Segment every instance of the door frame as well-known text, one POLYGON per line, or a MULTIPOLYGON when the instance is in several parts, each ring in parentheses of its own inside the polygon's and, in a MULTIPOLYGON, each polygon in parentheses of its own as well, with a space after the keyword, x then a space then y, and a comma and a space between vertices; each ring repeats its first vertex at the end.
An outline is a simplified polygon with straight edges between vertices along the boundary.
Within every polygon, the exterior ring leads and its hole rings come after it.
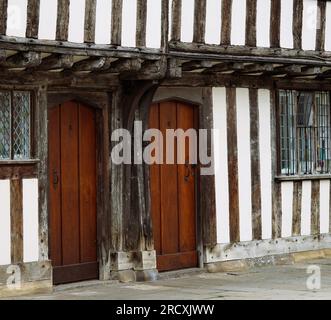
MULTIPOLYGON (((108 215, 108 208, 106 196, 109 195, 109 186, 109 171, 107 170, 109 161, 106 156, 108 153, 109 144, 106 138, 106 132, 108 132, 108 123, 109 97, 107 93, 97 93, 89 92, 85 93, 79 92, 48 91, 47 98, 47 120, 48 118, 48 110, 68 101, 76 101, 92 108, 96 111, 96 125, 97 129, 96 134, 96 138, 97 178, 97 240, 97 261, 99 264, 99 280, 104 280, 105 274, 104 270, 106 267, 104 259, 103 260, 101 249, 104 239, 103 235, 107 232, 107 224, 101 221, 107 221, 104 216, 108 215)), ((47 192, 48 232, 48 242, 51 243, 51 232, 50 215, 49 184, 48 169, 47 172, 47 179, 48 185, 47 192)), ((49 244, 49 257, 51 257, 51 247, 49 244)), ((48 167, 48 151, 46 161, 48 167)), ((47 144, 49 141, 47 136, 47 138, 47 144)))
MULTIPOLYGON (((209 225, 208 220, 202 206, 202 203, 206 203, 208 197, 215 198, 206 192, 200 192, 205 189, 202 187, 207 183, 210 189, 215 187, 215 182, 214 177, 205 181, 200 174, 200 164, 198 167, 197 174, 195 179, 196 201, 195 206, 196 204, 196 248, 198 255, 198 267, 203 269, 204 265, 204 247, 209 244, 205 239, 204 234, 204 230, 211 230, 214 226, 216 235, 216 224, 209 225)), ((197 131, 202 128, 211 129, 203 123, 203 119, 205 115, 205 110, 212 108, 212 101, 206 100, 204 104, 202 101, 192 100, 186 95, 177 94, 175 95, 168 95, 165 97, 160 97, 155 96, 153 100, 152 104, 167 102, 181 102, 192 106, 196 108, 198 116, 196 127, 197 131)), ((210 213, 216 218, 216 210, 213 210, 214 211, 210 213)), ((215 203, 214 198, 211 202, 215 203)), ((216 237, 214 241, 217 241, 216 237)))

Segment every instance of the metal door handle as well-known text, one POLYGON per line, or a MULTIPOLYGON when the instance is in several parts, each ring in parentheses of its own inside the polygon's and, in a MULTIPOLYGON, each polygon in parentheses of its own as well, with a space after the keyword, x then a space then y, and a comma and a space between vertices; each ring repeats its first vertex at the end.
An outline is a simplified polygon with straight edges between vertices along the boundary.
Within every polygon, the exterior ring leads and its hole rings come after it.
POLYGON ((57 170, 53 170, 53 184, 54 186, 58 185, 59 181, 59 178, 57 170))

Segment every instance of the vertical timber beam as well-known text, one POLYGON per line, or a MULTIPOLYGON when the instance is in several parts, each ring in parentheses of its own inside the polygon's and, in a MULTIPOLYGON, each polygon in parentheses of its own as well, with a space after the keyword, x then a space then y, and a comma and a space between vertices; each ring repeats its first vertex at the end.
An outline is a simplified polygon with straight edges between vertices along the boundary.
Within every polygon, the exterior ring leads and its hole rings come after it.
POLYGON ((172 3, 172 21, 171 36, 171 40, 174 41, 180 41, 181 39, 181 29, 182 9, 182 1, 180 0, 173 0, 172 3))
POLYGON ((229 196, 230 218, 230 242, 240 242, 239 211, 239 197, 238 174, 238 158, 237 137, 237 133, 236 90, 235 88, 226 88, 227 112, 227 134, 228 156, 228 164, 229 186, 229 196))
POLYGON ((84 31, 84 42, 87 43, 94 43, 95 41, 95 37, 96 17, 96 12, 97 0, 86 0, 85 12, 84 31))
POLYGON ((161 50, 163 53, 167 53, 168 52, 169 36, 169 0, 162 0, 161 5, 162 3, 161 14, 161 50))
POLYGON ((326 1, 322 0, 318 0, 317 19, 316 39, 316 51, 324 51, 325 49, 325 40, 326 32, 325 34, 326 28, 326 1))
POLYGON ((70 0, 58 0, 57 17, 56 41, 67 41, 68 39, 69 16, 70 8, 70 0))
POLYGON ((29 38, 33 38, 37 39, 38 38, 39 28, 39 24, 40 4, 40 0, 30 0, 28 1, 27 12, 27 16, 26 37, 29 38))
POLYGON ((320 181, 315 179, 312 183, 311 204, 311 235, 315 235, 320 233, 320 206, 319 202, 320 196, 320 181))
POLYGON ((250 124, 251 166, 251 178, 252 200, 252 216, 253 238, 255 240, 262 240, 262 231, 261 208, 261 192, 260 169, 260 163, 259 130, 259 119, 258 96, 258 89, 249 89, 250 115, 250 124))
POLYGON ((256 30, 257 10, 257 0, 246 0, 246 44, 247 46, 256 47, 256 30))
POLYGON ((45 261, 49 259, 48 236, 48 226, 49 222, 48 215, 48 124, 48 112, 47 108, 48 104, 47 93, 47 89, 45 86, 41 86, 36 93, 36 133, 38 136, 37 152, 39 161, 38 167, 38 171, 39 207, 39 261, 45 261))
POLYGON ((193 42, 198 43, 204 43, 205 41, 206 20, 206 0, 195 0, 194 17, 194 29, 193 42))
POLYGON ((22 179, 14 179, 10 181, 10 209, 11 215, 10 213, 11 223, 11 264, 18 264, 23 262, 23 194, 22 179))
POLYGON ((275 180, 275 178, 278 172, 278 151, 277 142, 278 138, 277 133, 278 133, 277 122, 278 121, 277 112, 278 109, 276 103, 276 90, 272 90, 270 98, 271 114, 270 122, 271 130, 271 143, 272 165, 272 238, 276 239, 281 237, 282 215, 282 205, 281 182, 275 180))
POLYGON ((0 35, 4 35, 6 34, 7 24, 7 18, 8 14, 7 12, 8 4, 8 0, 0 0, 0 35))
POLYGON ((280 46, 280 37, 281 7, 281 0, 271 0, 271 13, 270 34, 270 46, 274 48, 279 48, 280 46))
POLYGON ((221 45, 230 45, 231 43, 231 31, 232 11, 232 0, 224 0, 222 1, 221 24, 221 45))
POLYGON ((112 10, 111 31, 111 44, 114 45, 119 46, 121 45, 122 37, 122 18, 123 0, 113 0, 112 3, 112 10))
POLYGON ((293 3, 293 24, 292 28, 293 38, 293 48, 298 50, 302 49, 302 38, 303 18, 303 0, 294 0, 293 3))
POLYGON ((292 234, 293 236, 297 236, 301 235, 301 221, 302 201, 302 181, 295 181, 294 184, 293 195, 293 199, 292 228, 292 234))
POLYGON ((136 41, 136 46, 139 47, 145 47, 146 45, 146 38, 147 8, 147 0, 137 0, 137 20, 136 41))

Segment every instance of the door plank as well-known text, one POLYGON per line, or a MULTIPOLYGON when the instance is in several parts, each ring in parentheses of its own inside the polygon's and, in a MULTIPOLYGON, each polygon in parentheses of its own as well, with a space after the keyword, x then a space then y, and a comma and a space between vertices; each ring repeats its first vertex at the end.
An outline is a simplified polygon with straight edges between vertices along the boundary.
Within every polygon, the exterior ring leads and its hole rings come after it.
MULTIPOLYGON (((191 164, 189 165, 178 164, 178 183, 179 217, 179 228, 180 252, 194 251, 196 248, 196 232, 195 193, 195 177, 191 164)), ((178 104, 177 113, 178 127, 185 131, 194 128, 194 109, 190 106, 182 104, 178 104)), ((185 161, 188 163, 190 159, 190 152, 188 139, 186 139, 185 146, 185 161)), ((194 143, 195 147, 196 149, 196 143, 194 143)))
POLYGON ((79 177, 80 205, 80 238, 81 250, 80 263, 93 262, 97 260, 96 244, 95 242, 97 237, 96 222, 97 209, 96 208, 96 155, 95 157, 96 144, 95 110, 94 110, 81 104, 79 106, 79 177))
POLYGON ((62 236, 61 213, 61 181, 60 177, 61 173, 60 143, 60 107, 58 106, 49 110, 49 185, 50 217, 50 229, 51 235, 50 248, 50 252, 53 266, 60 266, 62 263, 62 236))
MULTIPOLYGON (((157 255, 161 254, 161 249, 162 245, 161 240, 161 223, 162 225, 161 216, 161 212, 160 201, 161 197, 160 190, 160 165, 156 164, 150 166, 150 179, 152 188, 151 189, 151 206, 153 226, 154 243, 154 247, 157 253, 157 255)), ((150 129, 160 129, 159 116, 159 104, 152 104, 150 111, 150 129)))
POLYGON ((74 102, 67 102, 61 109, 61 143, 62 193, 62 230, 63 252, 63 265, 76 264, 80 262, 80 254, 79 249, 80 245, 79 226, 79 198, 77 190, 79 190, 78 177, 78 159, 79 155, 78 150, 78 105, 74 102))
MULTIPOLYGON (((161 210, 162 232, 161 238, 162 244, 162 254, 168 254, 177 253, 179 248, 179 238, 178 225, 179 221, 178 212, 178 193, 177 168, 176 164, 163 164, 161 167, 161 210)), ((163 104, 161 109, 160 107, 160 129, 164 137, 166 136, 166 129, 174 129, 177 127, 176 110, 176 104, 172 102, 167 102, 163 104)), ((165 156, 166 152, 164 152, 165 156)))

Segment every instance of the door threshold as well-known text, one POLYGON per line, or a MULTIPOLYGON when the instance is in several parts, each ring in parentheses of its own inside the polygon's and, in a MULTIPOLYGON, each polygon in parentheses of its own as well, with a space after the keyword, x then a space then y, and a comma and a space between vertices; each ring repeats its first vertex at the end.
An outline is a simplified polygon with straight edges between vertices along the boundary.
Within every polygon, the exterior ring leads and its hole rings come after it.
POLYGON ((206 272, 206 269, 204 268, 200 268, 196 267, 198 268, 192 268, 176 270, 172 271, 160 272, 158 275, 158 280, 165 280, 178 278, 187 277, 189 276, 201 274, 206 272))
POLYGON ((107 281, 99 280, 86 280, 88 281, 84 281, 66 284, 54 285, 53 287, 53 291, 55 292, 59 292, 72 290, 81 288, 85 288, 101 286, 105 286, 117 284, 120 282, 117 280, 105 280, 107 281))

